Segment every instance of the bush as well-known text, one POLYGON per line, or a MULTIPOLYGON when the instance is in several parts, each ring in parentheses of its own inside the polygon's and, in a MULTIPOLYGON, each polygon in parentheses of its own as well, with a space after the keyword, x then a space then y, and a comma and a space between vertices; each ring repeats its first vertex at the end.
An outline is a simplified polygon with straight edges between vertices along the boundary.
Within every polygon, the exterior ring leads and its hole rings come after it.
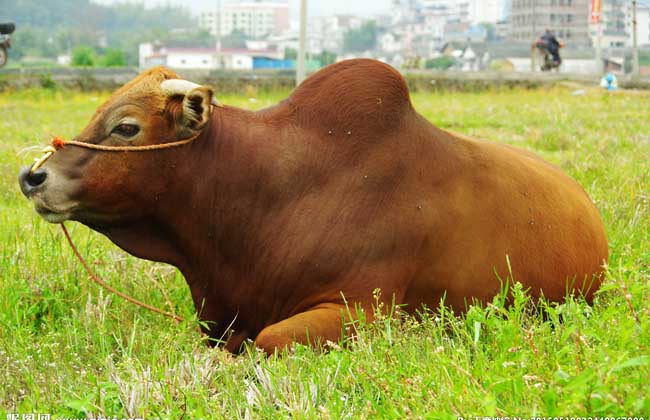
POLYGON ((426 61, 425 66, 428 69, 447 70, 455 64, 455 60, 450 57, 443 56, 438 58, 430 59, 426 61))
POLYGON ((51 73, 45 73, 40 76, 39 80, 41 87, 47 90, 53 91, 57 89, 57 83, 52 77, 51 73))
POLYGON ((101 57, 100 61, 100 65, 104 67, 122 67, 126 66, 126 60, 125 55, 123 51, 118 49, 108 48, 105 53, 105 55, 101 57))
POLYGON ((96 58, 94 50, 88 46, 83 45, 76 47, 73 51, 71 61, 71 65, 77 67, 93 67, 96 62, 96 58))

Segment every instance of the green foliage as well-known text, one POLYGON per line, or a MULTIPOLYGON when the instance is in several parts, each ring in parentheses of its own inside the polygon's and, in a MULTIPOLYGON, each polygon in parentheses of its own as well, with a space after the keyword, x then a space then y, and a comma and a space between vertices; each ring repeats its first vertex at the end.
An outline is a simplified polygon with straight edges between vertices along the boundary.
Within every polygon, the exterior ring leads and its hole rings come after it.
POLYGON ((53 76, 49 73, 44 73, 40 78, 40 83, 41 87, 47 90, 54 90, 58 88, 56 81, 51 77, 53 76))
POLYGON ((97 60, 94 50, 90 47, 86 45, 80 45, 74 49, 72 54, 71 61, 71 66, 82 67, 91 67, 95 65, 97 60))
MULTIPOLYGON (((649 93, 617 94, 588 90, 584 96, 572 96, 570 89, 546 88, 538 90, 517 89, 478 93, 416 93, 412 97, 415 108, 439 127, 529 149, 562 168, 585 188, 598 207, 606 224, 611 251, 607 278, 592 307, 571 298, 566 304, 531 306, 522 287, 512 285, 512 305, 505 307, 503 295, 484 307, 472 307, 465 315, 455 316, 447 310, 424 312, 418 319, 397 312, 395 317, 379 316, 375 323, 349 325, 356 338, 329 345, 323 354, 299 345, 285 356, 266 358, 252 350, 236 358, 205 345, 198 331, 189 289, 177 269, 128 256, 101 235, 77 223, 67 223, 74 239, 96 272, 112 285, 159 308, 172 309, 189 321, 178 324, 136 307, 90 284, 57 227, 40 219, 15 185, 18 168, 32 161, 24 148, 45 142, 53 133, 69 139, 78 134, 107 95, 47 90, 26 90, 0 94, 0 223, 0 364, 4 376, 0 382, 0 412, 47 412, 57 417, 89 417, 100 412, 112 417, 265 419, 312 418, 444 419, 475 416, 648 416, 650 405, 647 385, 650 374, 650 197, 650 141, 650 97, 649 93)), ((221 101, 239 107, 267 107, 288 92, 272 92, 252 104, 246 96, 222 95, 221 101)))
POLYGON ((336 61, 337 57, 336 53, 331 52, 324 50, 322 53, 314 57, 315 58, 320 61, 322 67, 323 66, 334 64, 336 61))
POLYGON ((344 45, 343 47, 345 52, 362 52, 372 50, 376 47, 378 34, 378 28, 376 22, 371 21, 364 24, 358 29, 351 29, 344 34, 344 45))
POLYGON ((486 40, 489 41, 494 41, 498 39, 496 33, 496 27, 494 24, 490 23, 482 23, 481 26, 483 26, 487 32, 487 36, 486 40))
POLYGON ((297 60, 298 52, 296 49, 291 48, 287 47, 284 52, 284 59, 287 60, 297 60))
POLYGON ((650 51, 648 50, 640 50, 639 53, 639 62, 641 66, 650 66, 650 51))
MULTIPOLYGON (((309 63, 316 61, 316 68, 332 64, 336 62, 337 55, 335 53, 324 51, 320 54, 316 55, 310 55, 307 57, 308 63, 308 69, 309 67, 309 63)), ((284 60, 297 60, 298 55, 298 51, 294 49, 290 48, 286 48, 284 54, 284 60)))
POLYGON ((118 49, 108 48, 100 59, 99 62, 100 66, 107 67, 121 67, 126 66, 126 61, 125 56, 123 51, 118 49))
POLYGON ((442 70, 446 70, 452 67, 455 63, 455 58, 444 56, 436 58, 426 60, 425 64, 425 68, 430 69, 442 70))
POLYGON ((42 28, 36 28, 28 26, 22 27, 19 26, 12 36, 12 43, 11 56, 15 59, 20 59, 24 57, 38 57, 55 58, 60 48, 59 40, 56 29, 53 37, 51 32, 48 37, 48 32, 42 28))
POLYGON ((190 38, 201 46, 210 44, 208 36, 202 31, 194 30, 195 22, 186 8, 168 5, 145 8, 144 2, 120 2, 109 5, 98 4, 89 0, 26 0, 14 1, 0 0, 0 9, 6 17, 16 22, 17 28, 13 36, 12 57, 18 59, 28 56, 54 58, 58 55, 69 53, 81 45, 88 45, 94 48, 99 48, 107 42, 110 47, 124 51, 126 63, 135 66, 138 62, 138 45, 143 42, 157 40, 171 44, 175 42, 184 43, 190 38), (179 27, 187 29, 179 31, 179 27))
POLYGON ((171 47, 189 47, 210 48, 214 48, 216 44, 216 39, 209 31, 202 29, 193 29, 178 32, 174 32, 173 37, 168 38, 166 44, 171 47))
POLYGON ((243 32, 241 30, 235 29, 232 33, 227 36, 221 38, 221 43, 223 48, 231 48, 240 49, 246 47, 246 41, 250 38, 243 32))

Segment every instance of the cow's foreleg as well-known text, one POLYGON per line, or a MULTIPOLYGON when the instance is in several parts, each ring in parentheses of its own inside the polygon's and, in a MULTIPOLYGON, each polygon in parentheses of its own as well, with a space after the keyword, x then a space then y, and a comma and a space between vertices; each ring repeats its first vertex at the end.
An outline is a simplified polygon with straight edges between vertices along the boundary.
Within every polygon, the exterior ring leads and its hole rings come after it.
POLYGON ((294 342, 315 345, 324 344, 328 341, 338 342, 342 336, 345 328, 344 321, 353 318, 351 314, 352 310, 341 304, 332 303, 319 305, 307 311, 295 315, 289 318, 264 328, 258 335, 255 341, 256 346, 260 348, 270 355, 289 347, 294 342))

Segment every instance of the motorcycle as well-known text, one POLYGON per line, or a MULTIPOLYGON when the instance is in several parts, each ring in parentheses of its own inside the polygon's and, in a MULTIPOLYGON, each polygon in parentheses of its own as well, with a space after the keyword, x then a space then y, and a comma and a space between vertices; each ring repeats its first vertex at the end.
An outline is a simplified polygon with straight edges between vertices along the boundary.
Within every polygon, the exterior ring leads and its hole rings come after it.
POLYGON ((8 50, 11 46, 11 39, 10 35, 15 31, 15 24, 11 22, 5 23, 0 23, 0 67, 2 67, 7 63, 8 59, 8 50))
MULTIPOLYGON (((558 61, 554 60, 553 56, 549 49, 548 43, 542 39, 538 39, 533 45, 533 52, 538 51, 542 58, 541 71, 550 71, 554 69, 559 69, 562 63, 561 57, 558 61)), ((559 48, 564 48, 565 44, 560 42, 559 48)))

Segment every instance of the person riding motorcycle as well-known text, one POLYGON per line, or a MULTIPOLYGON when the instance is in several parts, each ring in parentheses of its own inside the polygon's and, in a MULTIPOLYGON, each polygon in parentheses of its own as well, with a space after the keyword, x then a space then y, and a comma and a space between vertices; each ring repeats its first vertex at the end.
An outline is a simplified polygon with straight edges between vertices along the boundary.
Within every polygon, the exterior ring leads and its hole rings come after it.
POLYGON ((541 36, 540 40, 544 42, 548 51, 553 57, 553 61, 559 65, 562 61, 560 56, 559 51, 561 47, 561 44, 550 30, 546 30, 544 35, 541 36))
POLYGON ((5 23, 0 23, 0 67, 2 67, 6 64, 8 56, 7 49, 11 48, 11 39, 10 35, 14 32, 15 28, 15 24, 11 22, 5 23))

